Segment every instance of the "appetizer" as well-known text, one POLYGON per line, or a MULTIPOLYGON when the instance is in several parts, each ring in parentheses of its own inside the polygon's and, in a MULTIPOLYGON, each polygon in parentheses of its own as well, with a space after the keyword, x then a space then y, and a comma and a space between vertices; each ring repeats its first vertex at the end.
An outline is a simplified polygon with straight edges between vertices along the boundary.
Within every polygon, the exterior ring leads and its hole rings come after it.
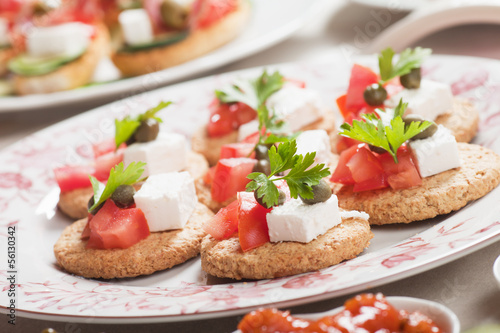
POLYGON ((13 74, 14 93, 22 95, 31 94, 48 93, 76 88, 89 83, 100 60, 109 53, 109 35, 105 26, 99 22, 99 8, 95 0, 69 0, 59 2, 52 2, 36 1, 28 3, 24 12, 27 13, 19 24, 26 33, 18 38, 23 39, 19 44, 25 46, 20 53, 9 61, 9 69, 13 74), (55 4, 59 5, 56 7, 50 7, 55 4))
POLYGON ((128 116, 121 120, 115 120, 115 138, 100 143, 93 146, 94 154, 94 160, 86 165, 66 166, 54 169, 55 177, 61 191, 58 206, 61 211, 72 218, 79 219, 87 216, 87 204, 92 194, 92 187, 87 175, 92 175, 100 181, 106 181, 111 168, 122 161, 127 165, 133 162, 142 161, 146 162, 144 177, 160 173, 187 170, 195 179, 203 176, 208 169, 208 164, 203 156, 188 150, 186 138, 182 134, 160 132, 158 123, 162 122, 157 113, 172 102, 161 102, 155 107, 135 117, 128 116))
POLYGON ((241 333, 299 332, 303 333, 312 332, 316 333, 341 332, 360 332, 373 333, 377 332, 408 333, 442 333, 442 329, 429 317, 417 311, 409 312, 403 309, 399 310, 389 303, 383 295, 379 294, 361 294, 347 300, 344 304, 344 309, 335 314, 315 320, 302 319, 291 316, 288 311, 283 312, 276 309, 260 309, 247 314, 239 323, 238 328, 241 333))
POLYGON ((327 267, 355 257, 365 249, 373 236, 368 223, 366 214, 358 212, 344 212, 339 209, 336 196, 332 195, 330 187, 323 179, 330 173, 323 163, 314 165, 315 152, 304 155, 297 154, 297 143, 293 140, 279 144, 277 148, 273 146, 269 149, 270 171, 269 175, 259 172, 251 173, 248 177, 251 181, 246 188, 246 192, 238 192, 237 200, 222 209, 211 219, 205 223, 204 229, 209 235, 203 239, 201 251, 201 268, 209 274, 220 277, 236 279, 262 279, 279 277, 303 273, 327 267))
POLYGON ((225 44, 236 37, 244 28, 250 16, 250 3, 246 0, 187 0, 183 1, 171 0, 143 0, 143 8, 123 10, 119 15, 118 20, 120 24, 123 37, 123 41, 111 57, 124 76, 130 76, 146 74, 180 64, 205 54, 225 44))
POLYGON ((332 175, 333 191, 338 196, 340 208, 364 211, 370 215, 370 224, 407 223, 431 218, 460 209, 468 203, 485 195, 500 183, 500 157, 489 149, 476 145, 456 142, 455 138, 446 127, 422 119, 412 114, 405 116, 407 104, 401 102, 395 109, 376 109, 374 114, 362 114, 361 121, 353 120, 352 125, 344 123, 339 134, 364 143, 352 146, 341 153, 337 167, 332 175))
POLYGON ((85 277, 106 279, 130 277, 149 274, 172 267, 198 255, 201 241, 205 234, 202 228, 203 223, 213 215, 209 209, 197 202, 193 178, 186 172, 177 172, 157 174, 149 177, 137 192, 133 185, 141 181, 145 163, 133 161, 126 169, 123 162, 111 169, 106 185, 102 184, 95 177, 90 177, 94 193, 88 212, 88 217, 75 222, 66 228, 54 246, 54 253, 59 265, 68 272, 85 277))
POLYGON ((222 145, 245 141, 251 135, 257 135, 259 123, 257 119, 257 110, 265 106, 271 111, 276 118, 284 121, 288 124, 281 130, 292 134, 299 130, 322 129, 334 138, 335 126, 334 113, 325 108, 317 92, 313 90, 305 88, 305 83, 284 78, 279 72, 269 74, 265 70, 258 78, 249 80, 238 79, 234 83, 219 90, 215 91, 215 98, 210 106, 210 117, 207 125, 202 127, 192 137, 192 149, 203 154, 211 166, 217 163, 222 145))
MULTIPOLYGON (((459 142, 470 142, 477 132, 479 119, 479 115, 476 109, 467 101, 454 98, 449 85, 421 78, 421 66, 426 57, 431 53, 431 49, 423 49, 419 47, 412 49, 407 49, 400 54, 397 62, 392 61, 396 53, 390 48, 383 50, 379 56, 379 75, 370 68, 356 64, 352 67, 347 93, 337 98, 337 104, 345 122, 352 123, 353 119, 361 120, 361 115, 368 113, 373 113, 375 109, 387 107, 395 108, 401 99, 408 103, 407 113, 420 115, 426 120, 433 121, 437 124, 441 124, 448 128, 459 142)), ((337 142, 337 153, 355 144, 354 140, 343 137, 337 142)))

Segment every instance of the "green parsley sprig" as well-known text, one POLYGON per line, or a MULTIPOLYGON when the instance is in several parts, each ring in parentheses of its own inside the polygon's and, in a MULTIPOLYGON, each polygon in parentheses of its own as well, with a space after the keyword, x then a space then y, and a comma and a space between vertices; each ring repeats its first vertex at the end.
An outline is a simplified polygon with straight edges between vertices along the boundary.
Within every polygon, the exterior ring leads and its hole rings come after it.
POLYGON ((329 168, 322 164, 310 168, 314 161, 316 152, 308 153, 304 156, 297 153, 297 144, 295 140, 286 142, 282 143, 277 147, 272 146, 269 151, 271 172, 269 176, 258 172, 252 173, 247 176, 251 181, 246 185, 246 191, 256 191, 257 195, 268 208, 278 204, 279 192, 274 182, 280 180, 285 180, 289 186, 291 198, 298 198, 299 195, 304 198, 309 199, 313 198, 312 186, 319 184, 321 179, 330 175, 329 168), (276 177, 273 176, 288 170, 288 175, 276 177))
POLYGON ((417 47, 413 50, 409 48, 400 53, 398 61, 393 65, 393 58, 395 54, 394 50, 391 48, 387 48, 382 51, 378 58, 379 62, 379 67, 381 79, 381 85, 387 82, 393 78, 407 74, 414 68, 419 68, 425 59, 432 53, 432 49, 417 47))
POLYGON ((127 116, 124 119, 120 120, 115 119, 115 139, 116 149, 123 143, 127 142, 138 128, 142 122, 148 119, 155 119, 157 122, 162 123, 162 119, 156 115, 156 113, 173 103, 169 101, 167 102, 162 101, 156 106, 135 117, 127 116))
POLYGON ((374 114, 362 114, 362 121, 354 120, 352 125, 345 123, 341 125, 342 132, 338 134, 379 147, 387 151, 398 164, 397 153, 398 148, 405 142, 428 128, 432 123, 428 121, 418 122, 413 122, 406 127, 402 117, 407 107, 407 103, 403 103, 401 99, 394 111, 392 118, 389 113, 380 109, 375 110, 378 117, 374 114))
POLYGON ((90 212, 110 198, 118 186, 123 185, 132 185, 143 180, 141 177, 146 163, 142 162, 133 162, 124 170, 124 163, 121 162, 111 169, 109 177, 106 184, 101 183, 94 176, 89 176, 94 192, 94 204, 87 210, 90 212))

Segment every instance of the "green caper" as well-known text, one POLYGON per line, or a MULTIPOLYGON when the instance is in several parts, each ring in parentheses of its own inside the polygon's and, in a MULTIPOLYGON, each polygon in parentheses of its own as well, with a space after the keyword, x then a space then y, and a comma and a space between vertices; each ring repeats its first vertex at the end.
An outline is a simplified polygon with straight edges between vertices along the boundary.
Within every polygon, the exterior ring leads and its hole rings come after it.
MULTIPOLYGON (((280 189, 278 189, 279 194, 278 201, 278 206, 284 204, 286 200, 286 194, 280 189)), ((262 206, 266 208, 270 208, 263 202, 263 196, 259 198, 257 194, 257 190, 255 190, 254 193, 254 197, 257 202, 262 206)))
POLYGON ((366 103, 372 106, 378 106, 382 105, 387 98, 387 92, 385 88, 381 85, 377 83, 371 85, 366 88, 363 94, 364 99, 366 103))
MULTIPOLYGON (((426 129, 409 140, 418 140, 427 138, 432 136, 437 131, 438 127, 436 123, 432 122, 431 121, 431 125, 426 129)), ((410 126, 411 122, 422 122, 426 120, 421 116, 417 114, 409 114, 405 116, 403 116, 403 120, 405 124, 405 126, 410 126)))
POLYGON ((252 172, 259 172, 263 173, 267 176, 271 174, 271 168, 270 163, 268 160, 264 159, 260 160, 258 160, 255 164, 252 170, 252 172))
POLYGON ((400 76, 400 82, 405 88, 410 89, 416 89, 420 88, 421 78, 421 73, 420 66, 419 68, 415 68, 413 69, 407 74, 400 76))
POLYGON ((269 160, 269 158, 268 151, 270 147, 268 145, 262 144, 257 144, 255 148, 255 158, 258 160, 269 160))
POLYGON ((190 8, 189 6, 183 5, 179 2, 174 0, 164 0, 161 4, 161 15, 164 22, 167 26, 177 29, 182 29, 187 27, 190 8))
MULTIPOLYGON (((91 211, 90 210, 90 214, 95 215, 96 215, 99 210, 103 207, 104 203, 104 202, 102 203, 91 211)), ((91 197, 88 202, 87 207, 87 209, 89 209, 93 206, 95 202, 94 200, 94 196, 91 196, 91 197)))
POLYGON ((134 138, 136 142, 149 142, 155 140, 159 132, 159 124, 156 120, 151 118, 147 118, 147 119, 141 122, 141 123, 134 133, 134 138))
POLYGON ((378 154, 382 154, 387 152, 386 150, 380 147, 379 147, 369 144, 368 146, 371 151, 376 153, 378 154))
POLYGON ((306 199, 299 195, 299 196, 303 202, 310 205, 313 204, 327 201, 331 196, 332 195, 332 191, 329 185, 325 180, 321 180, 317 185, 312 186, 313 195, 313 199, 306 199))
POLYGON ((135 203, 134 202, 134 198, 133 196, 136 192, 134 187, 130 185, 119 185, 115 190, 111 196, 111 198, 117 206, 121 208, 125 208, 130 206, 135 203))

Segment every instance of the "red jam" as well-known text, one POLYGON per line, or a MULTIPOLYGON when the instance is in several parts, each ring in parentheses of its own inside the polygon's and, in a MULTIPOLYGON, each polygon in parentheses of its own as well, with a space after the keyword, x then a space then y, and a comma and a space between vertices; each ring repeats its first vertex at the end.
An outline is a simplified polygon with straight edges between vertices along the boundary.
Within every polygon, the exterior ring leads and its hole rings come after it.
POLYGON ((284 312, 274 309, 261 309, 247 314, 238 325, 238 329, 245 333, 264 333, 299 332, 306 333, 310 332, 319 333, 327 332, 344 333, 365 332, 373 333, 377 332, 382 333, 442 333, 441 329, 430 319, 419 312, 409 313, 403 310, 399 311, 389 304, 382 294, 362 294, 346 301, 344 305, 344 310, 334 315, 324 317, 316 321, 295 318, 291 316, 289 312, 284 312))

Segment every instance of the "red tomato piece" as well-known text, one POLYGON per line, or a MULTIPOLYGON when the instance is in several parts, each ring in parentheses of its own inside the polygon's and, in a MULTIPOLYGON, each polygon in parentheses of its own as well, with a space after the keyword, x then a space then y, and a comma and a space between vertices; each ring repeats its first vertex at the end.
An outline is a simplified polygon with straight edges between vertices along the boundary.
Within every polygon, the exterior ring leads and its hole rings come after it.
POLYGON ((406 145, 404 145, 398 149, 397 155, 398 163, 395 163, 393 157, 387 153, 379 155, 378 158, 386 174, 389 186, 393 189, 403 189, 421 185, 422 181, 416 166, 413 161, 412 156, 406 145))
POLYGON ((357 109, 347 108, 346 105, 347 94, 344 94, 336 99, 336 103, 342 116, 343 117, 345 122, 352 124, 352 120, 356 118, 359 110, 357 109))
POLYGON ((202 29, 208 27, 222 18, 231 12, 236 10, 238 4, 237 0, 196 0, 193 4, 191 14, 190 25, 192 29, 202 29))
POLYGON ((209 108, 211 109, 209 122, 207 127, 208 135, 211 137, 216 137, 226 135, 239 128, 239 126, 256 118, 256 111, 245 104, 240 102, 234 103, 222 103, 216 98, 211 104, 209 108))
POLYGON ((400 330, 399 311, 394 308, 381 294, 361 294, 345 302, 345 310, 351 313, 352 321, 356 326, 364 329, 368 332, 377 332, 381 331, 392 332, 399 332, 400 330))
POLYGON ((346 164, 350 171, 351 171, 352 177, 355 183, 353 189, 354 192, 379 189, 387 187, 388 185, 385 173, 380 162, 375 154, 368 149, 365 144, 358 149, 357 153, 352 156, 346 164))
POLYGON ((352 174, 350 170, 347 166, 347 164, 352 157, 356 154, 360 146, 361 145, 354 145, 349 148, 343 151, 340 155, 338 164, 330 179, 332 182, 339 183, 346 185, 351 185, 355 183, 352 174))
POLYGON ((338 141, 337 140, 336 147, 337 153, 341 153, 345 150, 353 146, 358 146, 356 145, 362 144, 362 142, 348 137, 342 136, 341 135, 338 141))
POLYGON ((256 145, 258 143, 259 139, 260 136, 258 131, 257 131, 253 133, 252 133, 242 140, 242 143, 250 143, 254 145, 256 145))
POLYGON ((256 161, 255 159, 245 158, 231 158, 229 159, 223 159, 219 160, 216 166, 211 191, 212 199, 219 202, 222 202, 229 199, 237 194, 237 192, 244 191, 247 183, 250 181, 246 176, 251 173, 256 161))
POLYGON ((371 69, 367 67, 356 64, 355 63, 351 70, 351 74, 348 88, 346 96, 345 107, 350 110, 352 109, 359 110, 368 105, 364 102, 363 94, 367 86, 368 86, 379 81, 379 76, 371 69))
POLYGON ((234 143, 226 144, 221 147, 220 159, 230 158, 245 157, 254 158, 255 154, 254 150, 255 144, 242 142, 240 143, 234 143))
POLYGON ((146 219, 142 210, 135 208, 119 209, 112 200, 108 199, 103 206, 89 222, 90 234, 86 247, 98 249, 127 248, 135 244, 141 240, 147 237, 150 233, 146 219))
MULTIPOLYGON (((94 155, 94 159, 99 157, 115 151, 116 144, 114 138, 109 138, 99 143, 92 146, 93 151, 94 155)), ((122 143, 119 147, 119 149, 126 148, 126 144, 122 143)))
POLYGON ((85 166, 66 166, 54 169, 55 178, 60 188, 61 192, 65 192, 70 191, 77 189, 92 186, 88 175, 93 175, 95 172, 95 168, 86 164, 85 166))
POLYGON ((104 155, 99 156, 95 160, 95 171, 93 175, 99 180, 103 181, 108 179, 111 168, 112 168, 118 164, 123 161, 123 148, 115 152, 113 151, 104 155))
POLYGON ((245 252, 269 242, 269 238, 266 214, 272 210, 262 206, 255 200, 253 192, 239 192, 238 197, 239 206, 238 213, 238 232, 240 245, 243 251, 245 252))
POLYGON ((237 231, 238 227, 238 210, 239 204, 238 200, 234 200, 230 205, 219 210, 215 216, 205 223, 203 227, 204 231, 211 235, 214 239, 219 240, 227 239, 237 231))

